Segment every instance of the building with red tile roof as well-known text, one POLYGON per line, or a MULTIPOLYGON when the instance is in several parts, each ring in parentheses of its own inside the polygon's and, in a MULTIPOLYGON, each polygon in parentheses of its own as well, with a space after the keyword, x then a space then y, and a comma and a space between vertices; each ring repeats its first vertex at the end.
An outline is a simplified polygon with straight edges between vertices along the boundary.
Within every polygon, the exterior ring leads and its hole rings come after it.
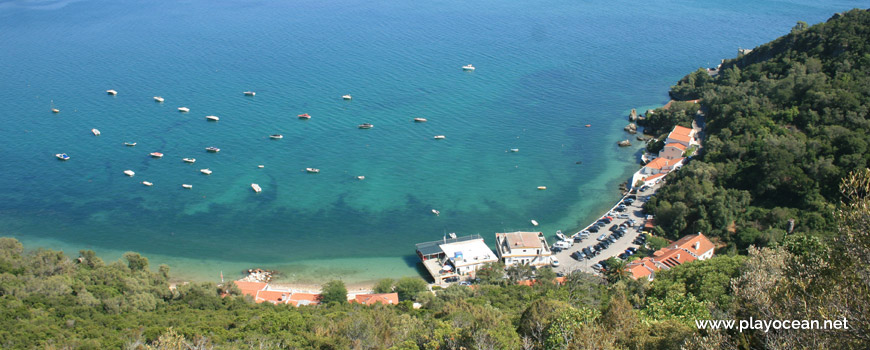
POLYGON ((692 235, 688 235, 653 253, 653 256, 638 260, 626 265, 626 271, 630 273, 633 278, 637 279, 646 277, 650 281, 654 279, 655 272, 662 269, 669 269, 687 263, 698 260, 705 260, 711 258, 714 253, 714 245, 702 233, 692 235))
POLYGON ((399 303, 398 293, 381 293, 379 294, 358 294, 353 297, 355 298, 348 300, 352 303, 359 303, 365 305, 383 304, 388 305, 395 305, 399 303))
POLYGON ((249 295, 255 298, 258 292, 264 290, 268 287, 267 283, 256 282, 234 281, 234 282, 238 287, 243 295, 249 295))
POLYGON ((674 127, 673 131, 668 134, 665 144, 676 143, 682 144, 687 147, 695 143, 694 137, 695 131, 691 128, 687 128, 678 125, 674 127))
POLYGON ((651 282, 654 278, 655 272, 659 270, 652 258, 646 257, 640 260, 637 260, 626 265, 626 271, 628 271, 634 279, 646 278, 651 282))
POLYGON ((666 159, 675 159, 683 157, 687 149, 687 147, 680 143, 667 143, 664 147, 659 153, 658 157, 666 159))
POLYGON ((243 295, 248 295, 252 297, 256 303, 269 302, 275 304, 290 304, 294 306, 303 305, 312 305, 319 304, 319 294, 301 293, 294 293, 289 290, 273 289, 266 283, 256 282, 234 281, 241 291, 243 295))
POLYGON ((542 232, 511 232, 507 233, 496 233, 496 252, 498 256, 506 266, 510 266, 518 264, 526 264, 534 266, 549 266, 551 262, 552 251, 550 249, 542 232))
POLYGON ((712 257, 715 247, 712 242, 701 233, 699 232, 698 234, 688 235, 673 243, 668 247, 684 250, 699 260, 705 260, 712 257))
POLYGON ((315 305, 320 304, 320 294, 304 293, 292 293, 287 303, 294 306, 311 305, 315 305))

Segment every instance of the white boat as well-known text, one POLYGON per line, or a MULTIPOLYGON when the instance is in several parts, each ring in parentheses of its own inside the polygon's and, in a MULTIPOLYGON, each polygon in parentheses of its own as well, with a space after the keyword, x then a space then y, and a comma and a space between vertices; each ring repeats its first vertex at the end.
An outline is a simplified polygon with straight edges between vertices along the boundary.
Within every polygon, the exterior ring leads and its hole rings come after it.
POLYGON ((363 129, 369 129, 373 128, 373 124, 367 123, 362 124, 358 125, 358 128, 363 129))
POLYGON ((194 158, 183 158, 182 160, 187 163, 195 163, 196 161, 196 159, 194 158))
POLYGON ((561 230, 558 230, 556 233, 556 237, 561 241, 568 240, 568 237, 567 237, 563 234, 561 230))
POLYGON ((164 102, 164 98, 163 98, 159 96, 154 96, 153 99, 157 102, 161 103, 164 102))
POLYGON ((245 91, 243 94, 246 96, 255 96, 256 93, 252 91, 245 91))
POLYGON ((150 156, 156 158, 162 158, 164 155, 162 153, 158 152, 154 152, 150 153, 150 156))
POLYGON ((63 153, 59 154, 54 155, 59 159, 65 161, 70 159, 70 158, 67 154, 63 153))
POLYGON ((434 139, 443 139, 447 138, 443 135, 438 135, 434 136, 434 139))
POLYGON ((107 94, 112 95, 117 95, 117 91, 109 89, 111 90, 106 90, 107 94))
POLYGON ((182 184, 182 187, 186 189, 192 189, 192 185, 188 184, 182 184))
POLYGON ((440 211, 439 211, 435 209, 430 210, 433 211, 431 212, 437 216, 441 215, 440 214, 440 211))
POLYGON ((475 70, 475 67, 471 64, 467 64, 469 65, 462 66, 462 69, 467 71, 471 71, 475 70))
POLYGON ((419 118, 420 117, 416 118, 413 118, 413 121, 416 122, 427 122, 427 119, 423 118, 419 118))
POLYGON ((190 111, 191 110, 187 107, 179 107, 178 110, 180 112, 185 113, 190 111))
POLYGON ((216 147, 208 147, 205 149, 209 152, 216 153, 220 151, 220 149, 216 147))
POLYGON ((304 114, 296 115, 301 119, 309 119, 312 117, 308 114, 306 113, 302 113, 304 114))
POLYGON ((513 148, 509 150, 512 152, 519 152, 519 149, 517 148, 513 148))
POLYGON ((213 172, 209 169, 208 168, 204 169, 201 169, 200 172, 206 175, 211 175, 212 173, 213 172))
POLYGON ((282 139, 283 137, 283 135, 279 134, 275 134, 268 136, 272 139, 282 139))
POLYGON ((148 181, 143 181, 142 184, 146 186, 151 186, 154 184, 148 181))
POLYGON ((548 188, 545 186, 538 186, 537 189, 540 190, 545 190, 548 188))
POLYGON ((210 121, 219 121, 219 117, 211 115, 212 116, 206 116, 206 119, 210 121))
POLYGON ((131 177, 135 175, 135 174, 136 173, 131 170, 126 170, 122 173, 126 174, 126 175, 131 177))
POLYGON ((357 176, 357 179, 360 180, 364 180, 365 178, 365 176, 357 176))
POLYGON ((60 111, 60 110, 56 108, 52 108, 51 111, 54 113, 59 113, 60 111))
POLYGON ((452 233, 448 233, 448 238, 449 236, 452 240, 453 239, 457 238, 457 236, 455 232, 450 232, 452 233))
POLYGON ((135 142, 125 142, 124 145, 130 147, 136 146, 138 144, 135 142))
POLYGON ((258 165, 258 168, 264 168, 264 165, 258 165))
POLYGON ((539 225, 537 221, 535 220, 531 220, 531 222, 533 226, 537 226, 539 225))
POLYGON ((342 98, 345 100, 351 100, 352 98, 352 96, 348 94, 347 95, 343 95, 342 98))
POLYGON ((305 170, 309 173, 319 173, 320 171, 319 169, 315 168, 306 168, 305 170))
POLYGON ((95 136, 99 136, 101 134, 99 130, 95 128, 91 130, 92 132, 95 136))
POLYGON ((254 191, 254 192, 259 193, 262 191, 261 187, 257 184, 256 183, 252 183, 251 186, 254 191))

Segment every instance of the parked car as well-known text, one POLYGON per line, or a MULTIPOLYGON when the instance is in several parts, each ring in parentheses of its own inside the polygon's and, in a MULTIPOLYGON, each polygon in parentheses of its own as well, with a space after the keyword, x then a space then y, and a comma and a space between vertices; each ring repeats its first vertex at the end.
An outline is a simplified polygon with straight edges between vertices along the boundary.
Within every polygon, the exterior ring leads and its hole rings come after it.
POLYGON ((636 253, 637 249, 636 247, 630 247, 625 251, 629 251, 633 254, 636 253))
POLYGON ((599 271, 603 269, 603 266, 600 264, 596 264, 592 266, 592 269, 596 271, 599 271))
POLYGON ((557 258, 556 257, 552 257, 550 258, 551 264, 551 266, 556 267, 560 266, 559 265, 559 262, 557 258))
POLYGON ((618 218, 623 219, 628 219, 630 216, 627 214, 620 214, 618 217, 618 218))
POLYGON ((589 231, 593 233, 597 233, 599 230, 599 226, 593 226, 589 228, 589 231))
POLYGON ((457 284, 464 286, 471 286, 471 283, 467 281, 461 281, 457 284))
POLYGON ((574 243, 579 243, 583 241, 585 237, 581 236, 582 235, 578 235, 573 238, 574 243))
POLYGON ((628 255, 624 252, 619 255, 618 254, 618 258, 622 260, 626 260, 628 257, 628 255))
POLYGON ((603 241, 607 236, 606 234, 604 234, 600 235, 597 239, 599 241, 603 241))

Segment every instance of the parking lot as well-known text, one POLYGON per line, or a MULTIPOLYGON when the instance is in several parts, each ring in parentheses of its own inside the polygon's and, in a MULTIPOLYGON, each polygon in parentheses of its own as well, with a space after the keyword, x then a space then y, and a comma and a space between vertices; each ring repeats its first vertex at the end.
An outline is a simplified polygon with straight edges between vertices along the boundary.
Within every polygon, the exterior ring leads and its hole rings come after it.
MULTIPOLYGON (((631 247, 637 249, 640 245, 632 243, 640 234, 644 221, 644 217, 642 213, 642 207, 645 202, 644 198, 654 194, 661 184, 657 184, 645 191, 636 193, 636 199, 631 203, 625 205, 624 211, 617 211, 613 210, 602 216, 599 220, 607 216, 612 216, 613 220, 599 228, 598 232, 591 232, 582 241, 574 243, 570 248, 554 253, 559 262, 559 266, 553 269, 557 272, 568 273, 578 270, 590 273, 598 273, 592 267, 600 261, 620 255, 631 247), (582 258, 578 260, 571 255, 586 248, 590 248, 601 242, 597 239, 603 235, 607 237, 613 235, 611 229, 614 225, 618 227, 623 224, 628 225, 622 236, 618 238, 614 236, 615 241, 591 258, 582 258), (633 220, 634 224, 628 224, 629 220, 633 220), (620 217, 621 214, 628 214, 620 217)), ((565 234, 571 238, 572 233, 565 234)), ((588 227, 596 226, 593 224, 588 227)))

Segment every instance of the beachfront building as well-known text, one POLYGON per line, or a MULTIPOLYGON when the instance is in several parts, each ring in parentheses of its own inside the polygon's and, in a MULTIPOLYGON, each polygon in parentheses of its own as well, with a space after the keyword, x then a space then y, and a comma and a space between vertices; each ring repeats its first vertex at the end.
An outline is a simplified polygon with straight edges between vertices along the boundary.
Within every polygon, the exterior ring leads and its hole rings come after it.
POLYGON ((274 304, 287 304, 295 306, 306 305, 314 305, 319 304, 320 294, 294 292, 288 289, 275 288, 266 283, 258 282, 234 281, 241 291, 242 294, 251 296, 256 303, 261 303, 268 302, 274 304))
POLYGON ((653 280, 656 272, 663 269, 666 270, 687 263, 698 260, 705 260, 711 258, 714 253, 714 244, 700 232, 698 234, 688 235, 653 253, 653 256, 644 258, 633 262, 626 265, 625 270, 635 279, 645 278, 651 281, 653 280))
POLYGON ((392 293, 368 294, 358 294, 348 301, 351 303, 357 303, 365 305, 383 304, 388 305, 395 305, 399 303, 398 293, 392 293))
POLYGON ((662 157, 658 157, 648 163, 633 175, 631 184, 633 188, 644 186, 651 186, 661 181, 663 177, 671 171, 679 169, 684 164, 685 158, 683 157, 673 159, 669 159, 662 157))
POLYGON ((470 235, 456 238, 445 238, 441 240, 421 243, 416 244, 418 256, 437 284, 462 279, 473 278, 476 271, 485 264, 498 261, 496 255, 486 244, 480 235, 470 235))
POLYGON ((542 232, 512 232, 508 233, 496 233, 496 250, 501 261, 507 266, 511 266, 517 264, 525 264, 533 266, 549 266, 551 262, 552 251, 550 249, 542 232))

